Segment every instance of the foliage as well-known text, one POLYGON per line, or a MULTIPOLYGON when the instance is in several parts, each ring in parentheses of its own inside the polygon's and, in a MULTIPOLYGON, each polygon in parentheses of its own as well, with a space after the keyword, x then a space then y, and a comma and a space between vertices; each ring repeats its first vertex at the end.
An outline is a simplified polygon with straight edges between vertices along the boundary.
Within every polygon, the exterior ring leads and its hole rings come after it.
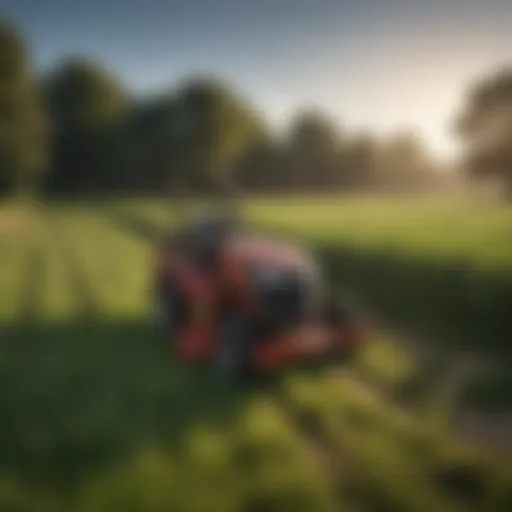
POLYGON ((288 159, 287 168, 292 173, 288 178, 289 182, 297 183, 298 189, 307 189, 315 186, 315 184, 336 185, 338 180, 342 175, 338 158, 341 139, 332 121, 320 112, 306 111, 299 114, 291 123, 288 145, 286 150, 288 159))
POLYGON ((480 81, 470 92, 466 107, 458 122, 458 128, 459 132, 467 144, 468 150, 468 168, 473 174, 482 175, 498 176, 503 183, 508 195, 512 194, 512 69, 504 69, 480 81))
POLYGON ((289 123, 287 137, 279 139, 255 106, 229 84, 219 79, 201 75, 192 76, 161 94, 135 98, 128 94, 121 80, 100 63, 83 56, 67 56, 53 70, 36 81, 32 77, 24 40, 16 30, 3 23, 0 32, 1 73, 0 102, 0 192, 21 188, 38 190, 42 185, 44 192, 86 194, 119 191, 167 192, 181 188, 194 192, 214 189, 231 192, 240 187, 247 190, 356 190, 375 187, 421 188, 441 186, 443 181, 429 155, 421 153, 421 166, 418 161, 419 152, 394 142, 380 142, 370 134, 340 134, 331 118, 320 110, 299 110, 289 123), (48 176, 42 181, 40 172, 48 169, 48 176), (395 168, 396 159, 401 162, 400 170, 395 168))
POLYGON ((175 134, 171 128, 175 119, 176 104, 173 94, 164 94, 157 97, 132 102, 130 108, 122 140, 123 144, 120 150, 120 159, 122 172, 116 183, 116 190, 133 190, 146 191, 167 190, 170 177, 174 175, 178 164, 175 153, 175 134))
POLYGON ((33 191, 39 184, 41 173, 45 169, 46 145, 48 130, 45 114, 38 87, 30 73, 29 55, 25 43, 17 30, 6 22, 0 20, 0 194, 33 191))
POLYGON ((45 80, 45 93, 54 131, 52 158, 52 171, 48 187, 61 191, 71 190, 96 191, 111 188, 116 162, 116 148, 120 140, 126 113, 126 104, 123 91, 117 80, 108 71, 89 59, 78 57, 64 61, 55 72, 45 80))
POLYGON ((216 188, 229 185, 234 169, 243 154, 261 140, 265 131, 261 121, 253 111, 251 106, 243 101, 228 87, 216 81, 198 78, 184 85, 178 93, 177 102, 178 114, 175 119, 176 148, 180 162, 186 162, 187 168, 198 177, 192 180, 192 184, 199 188, 202 182, 216 188))

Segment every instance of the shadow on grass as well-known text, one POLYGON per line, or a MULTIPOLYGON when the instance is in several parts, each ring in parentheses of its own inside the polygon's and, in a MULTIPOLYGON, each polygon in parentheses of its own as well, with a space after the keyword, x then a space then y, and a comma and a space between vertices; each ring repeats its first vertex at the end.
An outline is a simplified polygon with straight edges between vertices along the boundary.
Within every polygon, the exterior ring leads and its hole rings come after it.
POLYGON ((422 260, 391 252, 343 247, 335 244, 326 245, 317 247, 317 251, 334 281, 341 282, 364 299, 364 304, 370 309, 378 312, 381 317, 414 332, 422 333, 438 345, 488 354, 496 354, 510 359, 512 355, 509 342, 512 337, 512 324, 510 320, 510 305, 512 301, 512 279, 506 273, 478 270, 465 261, 436 261, 422 260))
POLYGON ((164 345, 143 320, 105 321, 85 319, 63 325, 32 326, 28 325, 8 327, 2 338, 0 348, 0 471, 14 475, 34 485, 49 485, 64 489, 71 488, 89 474, 120 461, 142 447, 156 445, 173 450, 178 448, 189 427, 202 424, 223 426, 230 420, 239 404, 252 391, 234 387, 203 370, 174 364, 168 347, 164 345))

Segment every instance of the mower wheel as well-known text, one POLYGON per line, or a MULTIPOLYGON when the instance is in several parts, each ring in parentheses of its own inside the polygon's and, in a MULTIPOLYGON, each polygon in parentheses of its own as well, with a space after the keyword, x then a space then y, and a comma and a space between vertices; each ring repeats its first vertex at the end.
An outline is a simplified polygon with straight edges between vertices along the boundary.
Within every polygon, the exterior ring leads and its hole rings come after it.
POLYGON ((153 314, 154 322, 158 329, 164 330, 167 339, 175 339, 179 329, 183 322, 184 310, 183 301, 176 284, 168 279, 158 279, 156 283, 153 299, 153 314))
POLYGON ((242 379, 248 376, 249 372, 249 367, 250 349, 252 342, 252 333, 249 325, 244 319, 237 315, 229 315, 224 319, 219 330, 219 347, 216 355, 213 360, 214 371, 218 374, 231 379, 242 379))

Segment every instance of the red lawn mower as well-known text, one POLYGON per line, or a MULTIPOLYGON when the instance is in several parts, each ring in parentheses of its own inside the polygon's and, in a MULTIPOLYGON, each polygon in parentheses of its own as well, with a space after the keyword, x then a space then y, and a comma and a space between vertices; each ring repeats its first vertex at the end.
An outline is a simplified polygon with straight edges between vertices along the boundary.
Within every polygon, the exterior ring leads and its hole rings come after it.
POLYGON ((157 261, 154 295, 156 318, 176 358, 185 361, 207 363, 223 374, 234 377, 278 370, 295 362, 328 357, 350 356, 366 339, 361 325, 338 298, 331 298, 320 275, 319 269, 311 255, 300 247, 271 236, 261 235, 222 215, 204 215, 187 222, 163 240, 157 250, 157 261))

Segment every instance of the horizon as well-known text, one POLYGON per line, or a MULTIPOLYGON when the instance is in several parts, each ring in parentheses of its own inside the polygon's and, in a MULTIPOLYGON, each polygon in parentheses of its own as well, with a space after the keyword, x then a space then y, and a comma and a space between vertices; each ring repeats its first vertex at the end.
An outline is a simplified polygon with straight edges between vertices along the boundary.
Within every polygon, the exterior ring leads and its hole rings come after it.
POLYGON ((458 155, 458 143, 449 127, 472 81, 511 62, 512 33, 508 30, 507 21, 512 15, 512 5, 493 0, 484 5, 462 0, 419 2, 364 0, 355 5, 342 1, 320 0, 291 0, 248 2, 221 0, 215 4, 197 0, 181 1, 149 0, 126 5, 122 0, 92 1, 85 5, 74 1, 49 0, 43 5, 34 5, 28 0, 7 0, 5 18, 16 24, 29 42, 38 72, 50 71, 64 57, 81 54, 98 61, 116 74, 132 94, 143 95, 165 91, 188 76, 199 73, 219 76, 230 83, 260 109, 273 128, 282 129, 300 108, 319 108, 326 112, 343 131, 368 131, 380 137, 403 131, 414 131, 438 159, 449 161, 458 155))

